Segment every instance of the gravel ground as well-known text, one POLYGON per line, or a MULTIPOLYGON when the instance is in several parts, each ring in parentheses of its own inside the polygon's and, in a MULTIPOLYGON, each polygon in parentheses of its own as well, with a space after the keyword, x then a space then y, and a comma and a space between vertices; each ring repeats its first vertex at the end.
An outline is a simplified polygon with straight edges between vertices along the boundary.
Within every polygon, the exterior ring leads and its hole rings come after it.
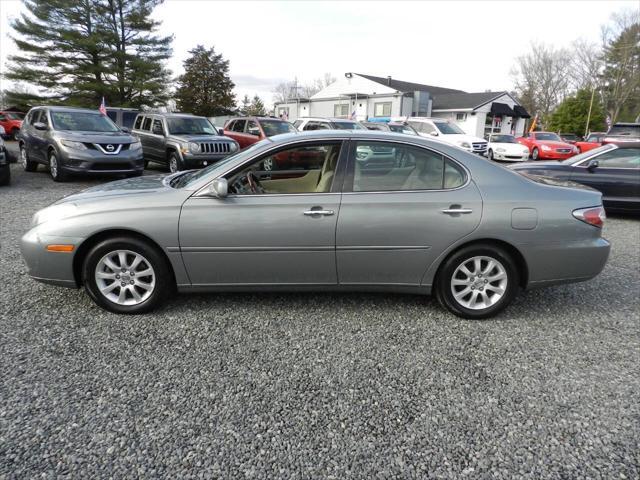
POLYGON ((26 174, 14 163, 12 186, 0 190, 0 478, 134 478, 138 477, 199 478, 574 478, 631 479, 640 477, 640 221, 632 218, 609 218, 605 234, 613 243, 612 257, 602 275, 590 282, 523 293, 506 313, 493 321, 467 322, 444 312, 433 300, 416 296, 377 294, 243 294, 179 296, 154 315, 136 317, 111 315, 94 306, 82 292, 41 285, 28 278, 17 245, 33 213, 61 196, 97 183, 86 179, 55 185, 44 171, 26 174))

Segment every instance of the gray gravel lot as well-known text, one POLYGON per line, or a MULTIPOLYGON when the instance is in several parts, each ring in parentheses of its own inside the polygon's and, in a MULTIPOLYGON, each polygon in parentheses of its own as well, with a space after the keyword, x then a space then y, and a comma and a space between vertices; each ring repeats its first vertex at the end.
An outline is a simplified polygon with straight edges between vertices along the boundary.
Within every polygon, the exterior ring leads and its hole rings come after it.
POLYGON ((41 166, 39 173, 25 173, 14 163, 12 185, 0 191, 0 479, 11 478, 391 478, 574 478, 631 479, 640 477, 640 220, 621 217, 609 218, 605 234, 613 243, 612 257, 602 275, 590 282, 524 293, 498 320, 467 322, 447 313, 428 297, 380 294, 240 294, 178 296, 156 314, 136 317, 111 315, 97 308, 82 292, 42 285, 29 280, 17 246, 33 212, 62 196, 99 182, 85 179, 55 185, 41 166))

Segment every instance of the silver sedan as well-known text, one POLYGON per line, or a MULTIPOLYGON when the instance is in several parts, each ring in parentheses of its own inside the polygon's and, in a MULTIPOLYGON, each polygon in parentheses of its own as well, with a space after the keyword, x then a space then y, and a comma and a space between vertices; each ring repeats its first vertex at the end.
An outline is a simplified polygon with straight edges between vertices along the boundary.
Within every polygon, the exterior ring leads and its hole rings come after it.
POLYGON ((601 194, 589 188, 538 177, 527 177, 449 145, 425 138, 371 131, 321 131, 274 136, 203 170, 181 172, 166 176, 147 176, 108 183, 65 198, 36 213, 20 247, 32 277, 42 282, 76 288, 83 287, 98 305, 116 313, 142 313, 154 309, 174 292, 249 290, 361 290, 435 294, 441 304, 455 314, 467 318, 488 318, 506 308, 520 289, 588 280, 603 270, 611 247, 601 234, 604 217, 601 194))

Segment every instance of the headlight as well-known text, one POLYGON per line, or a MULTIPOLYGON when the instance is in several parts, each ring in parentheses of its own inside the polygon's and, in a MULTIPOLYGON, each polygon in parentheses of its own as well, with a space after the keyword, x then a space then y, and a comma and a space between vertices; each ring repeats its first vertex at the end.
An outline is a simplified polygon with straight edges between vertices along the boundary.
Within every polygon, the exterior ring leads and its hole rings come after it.
POLYGON ((528 149, 525 149, 522 151, 522 154, 530 155, 528 154, 530 153, 528 149))
POLYGON ((131 151, 135 151, 141 149, 142 147, 141 143, 139 139, 136 139, 135 141, 130 144, 129 148, 131 151))
POLYGON ((541 149, 545 151, 548 151, 552 150, 549 146, 545 145, 541 145, 541 149))
POLYGON ((79 150, 85 150, 88 148, 82 142, 67 140, 62 139, 64 140, 61 140, 61 144, 69 148, 79 150))
POLYGON ((189 150, 192 153, 199 153, 200 151, 200 146, 199 144, 194 142, 191 142, 188 144, 189 150))
POLYGON ((505 148, 496 148, 496 152, 505 152, 505 148))
POLYGON ((578 153, 579 151, 577 147, 575 146, 573 146, 573 151, 574 153, 578 153))
POLYGON ((53 221, 58 221, 73 215, 77 208, 75 204, 66 203, 66 204, 53 205, 36 212, 32 218, 31 223, 31 227, 34 227, 43 223, 53 221))
POLYGON ((236 152, 239 148, 239 144, 235 142, 231 144, 230 149, 231 152, 236 152))
POLYGON ((463 141, 457 143, 463 148, 471 148, 471 147, 470 143, 463 141))

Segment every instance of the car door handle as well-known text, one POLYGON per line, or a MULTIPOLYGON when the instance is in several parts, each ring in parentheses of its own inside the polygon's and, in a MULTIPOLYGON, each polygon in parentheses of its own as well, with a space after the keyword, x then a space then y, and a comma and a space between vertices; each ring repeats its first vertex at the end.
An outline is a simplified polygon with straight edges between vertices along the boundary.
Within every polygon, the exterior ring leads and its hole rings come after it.
POLYGON ((318 215, 322 215, 327 216, 334 215, 334 211, 332 210, 322 210, 318 209, 316 210, 312 209, 303 212, 304 215, 309 216, 318 215))
POLYGON ((444 209, 443 208, 442 213, 451 215, 452 214, 469 214, 473 212, 473 210, 472 209, 464 208, 447 208, 449 209, 444 209))

